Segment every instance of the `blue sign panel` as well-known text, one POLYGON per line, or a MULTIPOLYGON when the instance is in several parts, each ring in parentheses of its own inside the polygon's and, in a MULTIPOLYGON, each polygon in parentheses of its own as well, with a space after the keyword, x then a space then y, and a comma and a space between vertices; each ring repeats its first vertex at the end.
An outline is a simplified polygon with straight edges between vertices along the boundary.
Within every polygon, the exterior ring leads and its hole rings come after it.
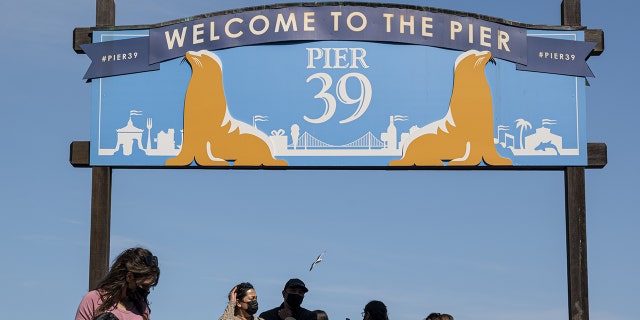
POLYGON ((549 30, 530 30, 469 18, 430 12, 384 7, 321 6, 277 8, 222 15, 144 30, 94 31, 92 64, 86 78, 92 78, 92 102, 91 165, 99 166, 316 167, 559 166, 586 165, 585 76, 591 76, 585 59, 593 45, 583 42, 583 31, 549 30), (98 44, 109 49, 101 53, 98 44), (142 42, 148 49, 139 49, 142 42))

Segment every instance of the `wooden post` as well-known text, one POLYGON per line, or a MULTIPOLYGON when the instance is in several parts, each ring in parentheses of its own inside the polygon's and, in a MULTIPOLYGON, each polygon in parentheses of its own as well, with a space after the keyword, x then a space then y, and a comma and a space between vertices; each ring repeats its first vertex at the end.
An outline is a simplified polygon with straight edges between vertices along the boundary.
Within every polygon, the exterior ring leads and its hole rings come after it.
MULTIPOLYGON (((565 187, 566 233, 568 293, 568 302, 569 320, 589 320, 587 256, 585 180, 585 167, 568 167, 564 169, 565 187)), ((581 11, 580 0, 563 0, 561 5, 562 25, 573 26, 581 26, 581 11)))
POLYGON ((587 252, 586 219, 585 178, 585 169, 582 167, 567 167, 564 172, 565 178, 565 197, 566 219, 567 264, 568 292, 569 316, 570 320, 589 320, 588 291, 587 252))
POLYGON ((561 6, 561 14, 562 18, 561 24, 567 26, 581 26, 581 5, 580 0, 563 0, 561 6))
POLYGON ((111 26, 115 26, 115 0, 96 0, 96 27, 111 26))
POLYGON ((110 234, 111 210, 111 190, 112 168, 108 167, 92 167, 92 190, 91 207, 90 252, 89 275, 89 290, 95 289, 98 284, 108 272, 109 268, 110 234))
MULTIPOLYGON (((109 268, 110 236, 111 209, 112 167, 92 167, 92 174, 91 222, 89 276, 89 290, 95 289, 98 284, 108 272, 109 268)), ((114 0, 96 0, 96 26, 115 26, 115 4, 114 0)))

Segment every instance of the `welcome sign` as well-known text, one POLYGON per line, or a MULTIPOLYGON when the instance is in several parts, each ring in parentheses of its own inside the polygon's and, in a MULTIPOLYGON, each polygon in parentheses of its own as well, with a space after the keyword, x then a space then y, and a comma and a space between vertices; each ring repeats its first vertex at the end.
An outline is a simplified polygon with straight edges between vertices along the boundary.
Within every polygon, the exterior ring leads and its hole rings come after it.
POLYGON ((533 29, 425 8, 406 8, 396 5, 364 4, 339 6, 313 3, 254 8, 211 14, 145 28, 120 28, 93 31, 94 44, 82 46, 93 62, 84 78, 93 79, 91 165, 125 166, 296 167, 524 166, 559 166, 586 165, 586 135, 585 76, 592 76, 585 61, 594 44, 584 42, 583 31, 558 28, 533 29))

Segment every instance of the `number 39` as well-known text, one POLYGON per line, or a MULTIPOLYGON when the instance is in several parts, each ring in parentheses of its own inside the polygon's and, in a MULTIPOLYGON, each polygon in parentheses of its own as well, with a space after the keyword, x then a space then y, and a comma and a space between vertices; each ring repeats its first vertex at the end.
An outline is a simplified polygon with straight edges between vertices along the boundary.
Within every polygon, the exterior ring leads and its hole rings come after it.
MULTIPOLYGON (((349 117, 338 122, 342 124, 356 120, 364 114, 369 106, 371 99, 372 91, 371 84, 367 77, 359 73, 348 73, 341 77, 336 84, 336 93, 337 97, 342 103, 350 105, 358 103, 356 111, 349 117), (349 78, 355 78, 359 81, 360 87, 360 96, 354 100, 347 92, 347 87, 346 83, 349 78)), ((319 99, 323 99, 325 103, 325 109, 323 114, 319 117, 314 119, 304 116, 305 120, 311 123, 323 123, 332 118, 336 110, 337 101, 334 96, 327 92, 332 87, 333 79, 328 73, 317 73, 308 77, 306 81, 308 83, 314 79, 319 79, 323 85, 321 90, 314 98, 319 99)))

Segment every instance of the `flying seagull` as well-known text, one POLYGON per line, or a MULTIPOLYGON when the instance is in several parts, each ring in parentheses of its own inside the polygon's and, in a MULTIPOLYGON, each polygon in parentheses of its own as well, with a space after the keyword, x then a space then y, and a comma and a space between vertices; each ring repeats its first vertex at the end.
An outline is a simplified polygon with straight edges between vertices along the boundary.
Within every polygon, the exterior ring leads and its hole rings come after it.
POLYGON ((324 251, 320 254, 319 254, 315 261, 311 264, 309 271, 311 271, 314 267, 314 266, 322 261, 322 258, 323 254, 327 251, 324 251))

